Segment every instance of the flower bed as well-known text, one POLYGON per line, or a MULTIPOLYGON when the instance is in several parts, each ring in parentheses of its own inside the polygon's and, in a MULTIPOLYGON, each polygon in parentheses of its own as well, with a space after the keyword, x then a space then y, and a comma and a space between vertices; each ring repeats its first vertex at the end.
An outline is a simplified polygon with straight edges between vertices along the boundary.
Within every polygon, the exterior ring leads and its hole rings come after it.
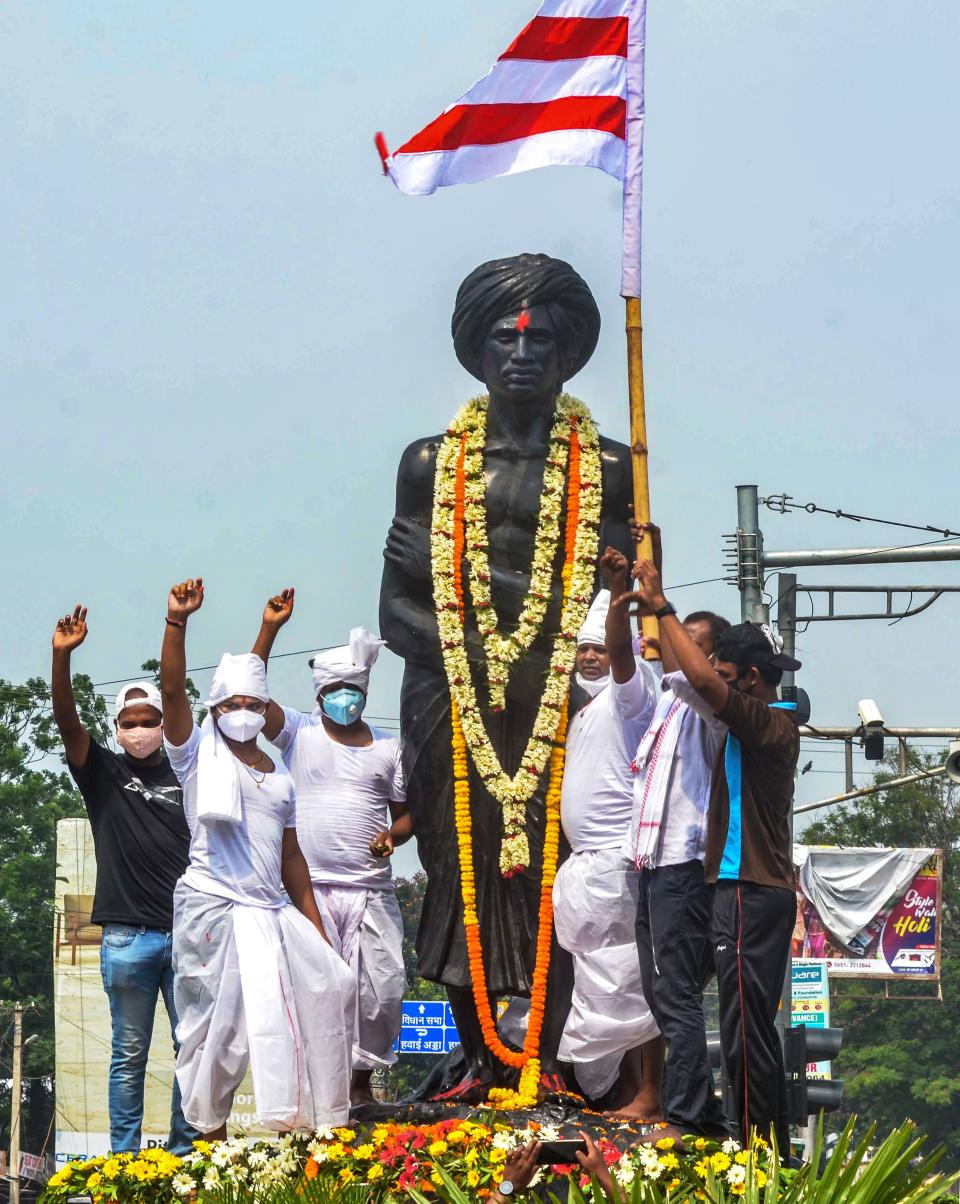
MULTIPOLYGON (((493 1114, 472 1119, 452 1119, 432 1125, 378 1124, 251 1142, 240 1136, 214 1145, 198 1141, 195 1152, 182 1159, 159 1149, 70 1163, 50 1178, 41 1204, 65 1204, 70 1197, 89 1196, 93 1203, 168 1204, 175 1201, 222 1204, 255 1199, 263 1204, 302 1201, 382 1202, 431 1199, 461 1202, 487 1199, 503 1177, 509 1152, 532 1139, 556 1140, 559 1131, 532 1123, 522 1129, 503 1123, 493 1114)), ((798 1171, 781 1168, 776 1154, 759 1138, 750 1151, 734 1143, 690 1138, 684 1145, 666 1137, 653 1145, 628 1147, 634 1136, 628 1129, 597 1141, 619 1197, 637 1204, 734 1204, 827 1204, 882 1200, 887 1204, 934 1204, 955 1180, 931 1174, 937 1156, 924 1160, 916 1157, 922 1141, 908 1123, 871 1151, 872 1130, 854 1147, 852 1121, 822 1173, 813 1164, 798 1171)), ((541 1167, 531 1187, 547 1188, 570 1179, 567 1199, 574 1204, 590 1197, 594 1186, 579 1166, 541 1167)), ((611 1199, 598 1188, 597 1200, 611 1199)))

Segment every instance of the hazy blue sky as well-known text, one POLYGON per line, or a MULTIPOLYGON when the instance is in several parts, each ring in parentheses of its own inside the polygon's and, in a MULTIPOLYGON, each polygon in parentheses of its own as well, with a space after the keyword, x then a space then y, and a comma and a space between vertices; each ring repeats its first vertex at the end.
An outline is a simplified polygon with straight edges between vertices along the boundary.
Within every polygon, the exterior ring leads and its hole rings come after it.
MULTIPOLYGON (((46 674, 55 617, 78 600, 90 605, 91 637, 75 663, 100 682, 129 675, 159 648, 165 593, 172 580, 202 572, 209 595, 188 639, 191 664, 207 665, 251 640, 265 596, 294 583, 299 605, 278 652, 342 642, 353 623, 375 624, 383 537, 393 512, 394 467, 406 442, 439 429, 474 387, 452 355, 448 319, 459 280, 481 260, 530 249, 568 257, 594 288, 605 320, 597 355, 573 385, 611 437, 627 437, 617 183, 597 172, 558 169, 406 199, 380 176, 371 138, 382 127, 393 147, 419 129, 484 71, 536 9, 534 0, 342 4, 48 2, 7 0, 0 14, 0 201, 4 230, 0 341, 4 406, 2 676, 46 674)), ((654 504, 665 531, 668 583, 721 575, 721 535, 735 527, 735 484, 892 518, 960 526, 956 464, 960 157, 956 154, 960 9, 955 0, 734 0, 721 4, 649 0, 644 238, 646 351, 654 504)), ((960 724, 955 687, 960 599, 945 599, 923 617, 900 624, 814 625, 798 642, 819 721, 854 722, 858 697, 874 696, 892 723, 960 724)), ((768 547, 843 546, 887 541, 882 528, 767 514, 768 547)), ((834 581, 960 581, 957 567, 831 570, 834 581)), ((275 663, 274 692, 294 704, 309 704, 309 679, 301 657, 275 663)), ((824 751, 800 787, 806 801, 842 788, 841 755, 824 751)), ((400 664, 386 655, 374 679, 370 712, 395 717, 400 664)), ((736 614, 736 591, 719 583, 678 593, 676 601, 736 614)))

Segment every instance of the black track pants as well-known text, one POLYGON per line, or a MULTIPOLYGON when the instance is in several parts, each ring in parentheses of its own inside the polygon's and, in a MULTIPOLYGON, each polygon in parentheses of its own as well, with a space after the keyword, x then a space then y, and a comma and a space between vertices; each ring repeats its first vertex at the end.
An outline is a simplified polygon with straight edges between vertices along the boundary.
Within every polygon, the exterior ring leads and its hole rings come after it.
POLYGON ((663 1085, 663 1114, 667 1120, 684 1131, 717 1136, 725 1134, 728 1126, 715 1090, 707 1052, 702 992, 712 973, 712 953, 708 937, 713 889, 706 885, 701 861, 693 861, 641 871, 636 934, 645 997, 668 1046, 663 1085))
POLYGON ((751 1127, 768 1140, 773 1125, 782 1154, 789 1150, 787 1100, 782 1049, 775 1023, 785 974, 796 911, 795 895, 788 890, 745 882, 720 881, 715 888, 711 935, 719 991, 720 1029, 725 1068, 732 1090, 741 1137, 744 1142, 751 1127))

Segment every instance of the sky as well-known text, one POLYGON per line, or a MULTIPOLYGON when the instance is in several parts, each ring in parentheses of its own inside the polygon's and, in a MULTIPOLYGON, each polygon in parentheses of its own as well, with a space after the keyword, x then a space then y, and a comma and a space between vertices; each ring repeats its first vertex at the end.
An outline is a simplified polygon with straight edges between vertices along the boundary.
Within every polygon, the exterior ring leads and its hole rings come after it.
MULTIPOLYGON (((14 682, 49 672, 49 639, 57 617, 78 601, 89 606, 90 635, 74 665, 100 683, 130 676, 160 648, 166 591, 176 579, 203 574, 208 600, 189 628, 189 663, 203 667, 252 641, 265 598, 287 584, 297 587, 297 613, 278 641, 271 687, 289 705, 310 706, 307 650, 344 641, 351 625, 376 626, 382 543, 392 515, 396 462, 410 440, 439 431, 476 386, 454 359, 448 324, 458 282, 481 261, 530 249, 568 258, 594 289, 604 320, 598 351, 569 389, 591 405, 605 435, 627 439, 628 419, 619 275, 619 184, 596 171, 555 168, 409 199, 382 177, 371 139, 380 128, 398 146, 479 78, 536 10, 532 0, 421 0, 405 7, 372 0, 358 10, 317 3, 6 2, 0 15, 0 204, 4 227, 0 352, 5 444, 0 535, 9 573, 0 600, 0 676, 14 682)), ((954 0, 731 0, 721 5, 649 0, 644 215, 644 340, 654 516, 664 528, 666 585, 722 577, 722 536, 736 529, 736 484, 877 517, 960 528, 956 475, 960 167, 953 126, 960 107, 960 10, 954 0)), ((952 658, 960 639, 960 598, 947 595, 922 616, 899 623, 813 623, 797 637, 804 684, 820 725, 854 724, 858 698, 874 697, 890 724, 960 726, 952 658)), ((768 549, 912 543, 923 536, 828 517, 763 512, 768 549)), ((801 583, 960 584, 956 564, 799 571, 801 583)), ((804 744, 800 802, 843 789, 841 750, 804 744)), ((385 653, 374 674, 368 713, 396 721, 401 663, 385 653)), ((708 607, 737 618, 736 589, 716 581, 675 593, 680 609, 708 607)), ((858 751, 857 780, 870 777, 858 751)))

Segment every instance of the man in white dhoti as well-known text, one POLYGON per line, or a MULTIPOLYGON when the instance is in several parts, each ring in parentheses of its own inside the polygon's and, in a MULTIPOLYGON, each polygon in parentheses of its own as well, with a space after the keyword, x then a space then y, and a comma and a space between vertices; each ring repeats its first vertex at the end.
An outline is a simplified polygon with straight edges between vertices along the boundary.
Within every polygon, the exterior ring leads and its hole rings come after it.
MULTIPOLYGON (((575 980, 570 1013, 559 1045, 559 1060, 573 1063, 579 1086, 591 1100, 600 1101, 620 1081, 611 1102, 618 1107, 629 1107, 642 1117, 658 1117, 663 1056, 662 1039, 644 997, 634 930, 637 875, 621 852, 632 804, 631 756, 654 714, 659 679, 647 664, 634 658, 628 614, 623 608, 608 616, 610 592, 604 589, 593 603, 578 637, 575 678, 587 698, 569 725, 561 800, 561 823, 572 852, 556 876, 552 897, 557 941, 573 955, 575 980), (618 689, 611 688, 611 670, 618 689)), ((602 563, 605 578, 619 597, 627 583, 625 558, 613 574, 609 573, 609 549, 602 563)))
MULTIPOLYGON (((403 926, 388 859, 412 834, 412 819, 406 806, 399 740, 392 733, 371 727, 362 720, 372 667, 384 643, 362 627, 351 630, 349 644, 317 654, 311 660, 316 707, 311 715, 270 703, 263 733, 279 747, 297 788, 297 834, 310 870, 316 902, 331 942, 352 970, 358 990, 351 1097, 355 1104, 373 1099, 369 1083, 374 1069, 395 1064, 394 1043, 400 1031, 406 979, 402 948, 403 926)), ((254 650, 266 662, 279 628, 292 611, 292 596, 279 595, 268 602, 254 650)))
POLYGON ((309 1129, 346 1122, 349 1115, 349 1072, 355 1002, 352 976, 327 941, 296 834, 295 790, 288 772, 276 766, 257 743, 269 699, 264 662, 252 654, 224 655, 214 676, 203 727, 196 727, 186 691, 185 635, 188 618, 203 602, 202 578, 175 586, 170 592, 161 661, 165 743, 170 762, 181 784, 191 839, 189 866, 174 891, 173 959, 180 1051, 176 1062, 184 1113, 190 1123, 213 1140, 224 1137, 235 1090, 251 1066, 258 1121, 272 1130, 309 1129))

